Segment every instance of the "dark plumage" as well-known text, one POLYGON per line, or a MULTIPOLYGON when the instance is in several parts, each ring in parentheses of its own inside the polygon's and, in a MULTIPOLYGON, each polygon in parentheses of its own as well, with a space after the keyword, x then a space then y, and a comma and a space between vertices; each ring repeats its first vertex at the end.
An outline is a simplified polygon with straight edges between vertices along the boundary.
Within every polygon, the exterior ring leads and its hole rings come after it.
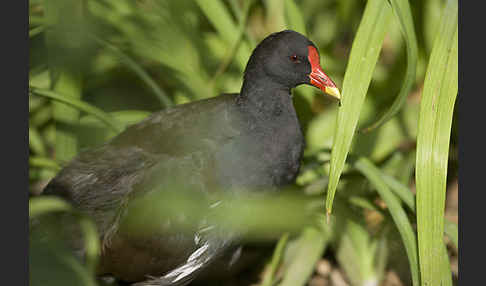
POLYGON ((83 212, 93 217, 98 227, 103 248, 99 273, 112 275, 119 279, 130 282, 144 281, 135 285, 186 285, 217 258, 230 260, 237 247, 235 237, 215 234, 182 234, 176 233, 139 236, 121 231, 118 227, 125 214, 124 210, 131 199, 145 195, 155 181, 160 190, 172 186, 181 186, 185 191, 207 194, 215 190, 231 191, 236 188, 252 191, 277 189, 293 182, 298 172, 304 144, 304 140, 292 101, 290 90, 300 84, 313 84, 338 98, 337 88, 319 68, 318 56, 310 56, 310 51, 317 51, 312 43, 304 36, 293 31, 283 31, 268 36, 257 46, 246 67, 243 85, 240 94, 228 94, 163 110, 130 127, 107 143, 97 148, 81 153, 60 172, 46 187, 44 194, 62 196, 83 212))

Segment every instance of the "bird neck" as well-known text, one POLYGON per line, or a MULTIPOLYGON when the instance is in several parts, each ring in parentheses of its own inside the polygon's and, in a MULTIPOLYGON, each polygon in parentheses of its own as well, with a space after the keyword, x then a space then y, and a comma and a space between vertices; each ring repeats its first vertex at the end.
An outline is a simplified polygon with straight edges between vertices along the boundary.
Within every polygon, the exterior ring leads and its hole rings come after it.
POLYGON ((240 93, 237 99, 239 103, 250 106, 255 110, 268 114, 272 114, 277 116, 284 112, 292 111, 293 107, 290 88, 280 83, 269 80, 268 77, 262 76, 261 77, 253 76, 251 78, 245 77, 240 93))

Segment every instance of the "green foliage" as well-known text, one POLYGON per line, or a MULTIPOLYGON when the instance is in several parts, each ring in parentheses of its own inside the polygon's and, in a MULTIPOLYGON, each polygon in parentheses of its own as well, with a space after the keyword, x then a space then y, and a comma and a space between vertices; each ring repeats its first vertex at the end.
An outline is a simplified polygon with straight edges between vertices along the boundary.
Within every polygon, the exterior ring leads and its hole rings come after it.
POLYGON ((329 241, 329 234, 324 227, 317 228, 312 227, 304 229, 301 234, 295 241, 293 247, 288 250, 289 253, 283 263, 283 268, 286 269, 285 273, 279 286, 304 285, 315 268, 315 264, 322 255, 329 241))
MULTIPOLYGON (((52 198, 35 198, 42 186, 82 149, 102 144, 131 124, 138 122, 153 112, 174 105, 239 91, 246 62, 256 44, 269 34, 284 29, 292 29, 307 35, 319 48, 323 70, 342 88, 342 106, 322 95, 321 91, 309 86, 300 86, 293 91, 295 105, 307 143, 298 182, 281 197, 270 199, 248 197, 231 204, 231 215, 216 213, 216 219, 231 228, 246 233, 245 240, 280 240, 264 272, 261 285, 306 285, 319 259, 324 255, 334 257, 351 285, 378 285, 394 259, 402 259, 409 269, 394 269, 405 284, 422 285, 451 285, 451 272, 444 242, 444 233, 457 249, 458 225, 443 218, 447 183, 456 178, 457 161, 448 158, 457 146, 449 143, 457 134, 451 132, 457 88, 457 0, 440 1, 370 0, 366 1, 274 0, 181 0, 177 1, 157 0, 31 1, 29 6, 30 68, 29 77, 29 159, 31 195, 29 210, 32 225, 37 218, 56 212, 73 214, 84 238, 87 260, 81 263, 62 243, 45 244, 32 232, 30 263, 32 285, 97 285, 93 275, 99 246, 96 230, 91 220, 78 213, 64 201, 52 198), (411 190, 416 184, 416 196, 411 190)), ((147 209, 158 210, 150 216, 171 216, 173 210, 188 209, 189 217, 199 215, 198 199, 177 197, 172 201, 166 197, 134 203, 134 219, 127 222, 127 227, 159 227, 154 220, 143 219, 147 209), (158 208, 146 208, 149 203, 156 204, 158 208)))
POLYGON ((424 285, 452 285, 447 256, 440 255, 444 245, 443 241, 444 225, 444 213, 449 146, 453 111, 458 89, 458 30, 457 23, 458 5, 457 1, 448 1, 443 13, 441 23, 438 28, 436 37, 430 58, 425 79, 420 112, 417 142, 416 173, 417 195, 416 199, 417 205, 417 218, 418 240, 421 272, 424 285))
MULTIPOLYGON (((84 238, 84 247, 86 255, 86 269, 81 266, 72 253, 67 252, 62 249, 54 251, 54 256, 65 262, 69 261, 67 264, 69 271, 74 271, 76 276, 80 275, 85 284, 83 285, 94 285, 93 272, 94 274, 100 250, 100 244, 97 233, 96 227, 91 219, 79 213, 64 201, 58 198, 45 196, 47 197, 34 198, 29 201, 29 216, 31 220, 35 220, 49 213, 57 213, 62 212, 71 213, 75 215, 82 231, 84 238)), ((43 247, 52 248, 49 242, 46 243, 45 239, 33 239, 32 236, 35 238, 39 229, 37 228, 31 237, 31 242, 35 245, 39 242, 39 248, 42 244, 43 247)), ((44 262, 36 260, 38 259, 35 254, 34 254, 30 261, 31 267, 36 268, 44 262)), ((40 281, 33 281, 36 285, 40 281)), ((35 246, 34 251, 38 250, 35 246)), ((46 275, 42 273, 41 276, 46 275)))
POLYGON ((388 187, 385 182, 379 169, 374 166, 367 158, 361 158, 356 163, 356 168, 366 176, 374 186, 386 204, 394 221, 394 222, 400 233, 405 246, 410 265, 412 276, 413 285, 419 285, 419 271, 416 236, 404 210, 399 200, 388 187))
POLYGON ((333 145, 330 169, 330 176, 326 204, 327 216, 331 214, 334 197, 339 179, 343 170, 345 161, 350 148, 359 117, 365 98, 381 48, 389 22, 391 14, 391 8, 387 5, 383 5, 383 1, 379 0, 372 0, 368 2, 360 24, 354 40, 345 74, 342 93, 342 106, 338 112, 333 145))
POLYGON ((390 120, 401 108, 410 92, 415 79, 418 56, 418 48, 413 23, 413 19, 408 1, 406 0, 391 0, 390 3, 397 18, 398 18, 402 32, 406 40, 407 52, 407 65, 406 76, 399 94, 389 109, 371 126, 364 130, 368 132, 390 120))

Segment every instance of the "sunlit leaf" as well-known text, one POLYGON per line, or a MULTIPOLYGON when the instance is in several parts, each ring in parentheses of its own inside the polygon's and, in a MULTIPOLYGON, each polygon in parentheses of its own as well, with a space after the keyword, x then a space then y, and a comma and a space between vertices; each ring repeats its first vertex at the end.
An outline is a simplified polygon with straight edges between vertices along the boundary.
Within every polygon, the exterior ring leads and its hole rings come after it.
POLYGON ((353 139, 360 113, 382 45, 391 15, 391 8, 379 0, 370 0, 367 3, 359 28, 354 39, 344 79, 342 91, 342 105, 338 112, 335 130, 331 161, 330 177, 326 203, 326 209, 328 216, 331 214, 333 200, 341 174, 343 170, 345 161, 353 139))
POLYGON ((418 130, 416 166, 416 185, 417 221, 419 254, 422 282, 426 285, 451 285, 450 269, 443 268, 448 264, 447 257, 442 255, 443 248, 444 216, 448 156, 453 111, 458 89, 458 29, 457 25, 458 13, 458 3, 454 0, 450 0, 444 10, 428 65, 423 89, 418 130))
POLYGON ((403 35, 404 35, 407 48, 407 68, 404 80, 400 91, 393 103, 385 113, 374 123, 363 130, 366 132, 370 131, 380 126, 389 120, 395 115, 396 115, 403 105, 414 83, 418 58, 418 53, 417 40, 415 35, 413 19, 410 7, 408 0, 390 0, 389 2, 393 9, 394 14, 398 18, 403 35))

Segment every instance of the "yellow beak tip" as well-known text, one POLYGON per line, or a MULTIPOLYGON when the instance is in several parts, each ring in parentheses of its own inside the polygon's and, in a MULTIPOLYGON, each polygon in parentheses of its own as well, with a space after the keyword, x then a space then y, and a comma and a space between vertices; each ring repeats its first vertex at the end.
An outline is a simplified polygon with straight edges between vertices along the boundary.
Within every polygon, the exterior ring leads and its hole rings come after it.
POLYGON ((341 101, 341 95, 339 89, 335 87, 325 87, 325 92, 329 95, 341 101))

